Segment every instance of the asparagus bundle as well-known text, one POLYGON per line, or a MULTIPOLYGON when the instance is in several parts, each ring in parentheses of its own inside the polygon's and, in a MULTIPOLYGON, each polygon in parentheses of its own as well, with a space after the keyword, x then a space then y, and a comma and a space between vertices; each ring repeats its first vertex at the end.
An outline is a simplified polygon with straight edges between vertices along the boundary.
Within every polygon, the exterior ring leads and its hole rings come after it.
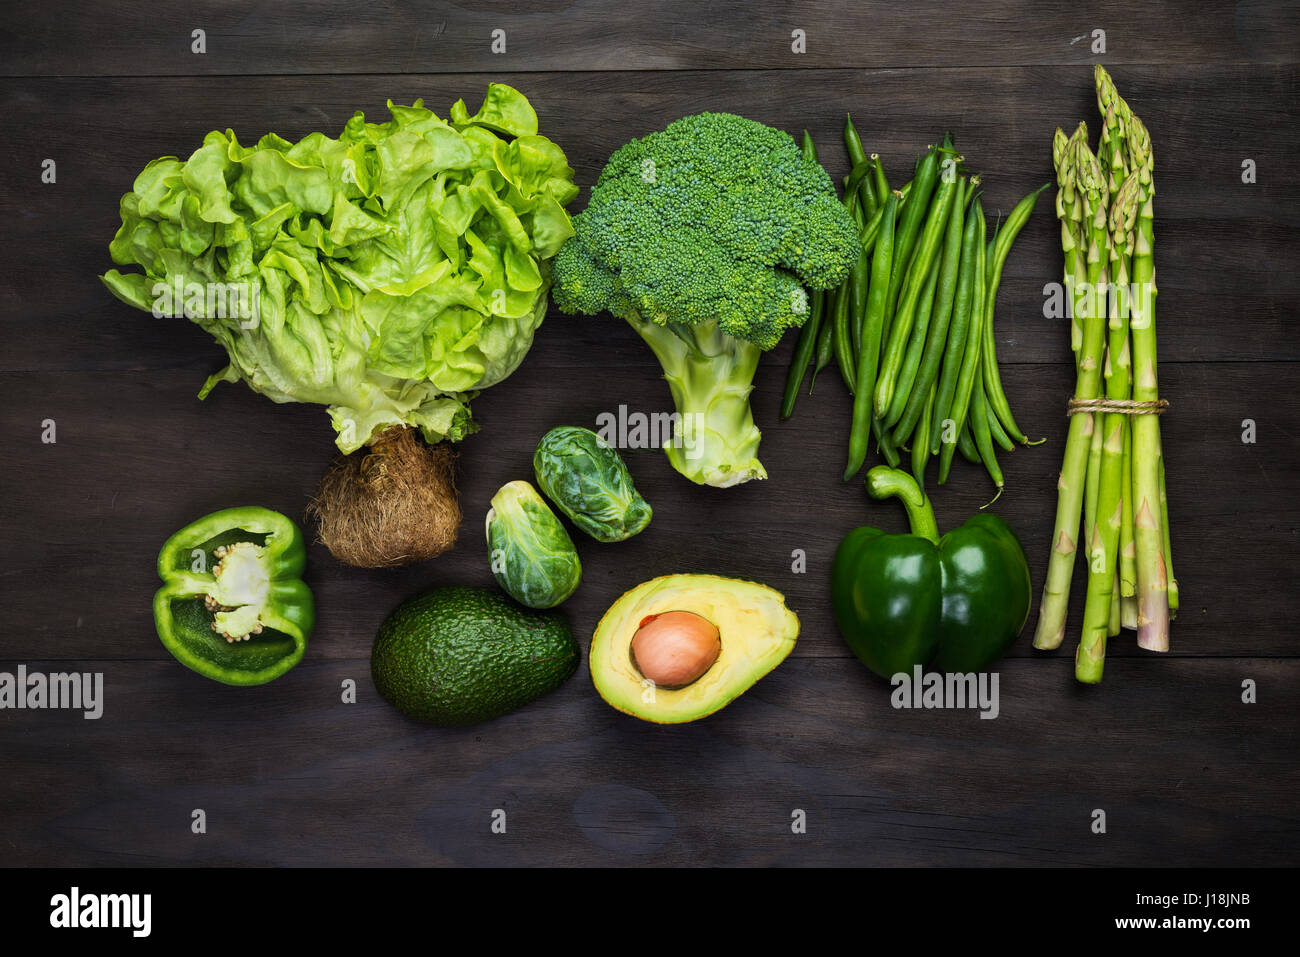
POLYGON ((1168 518, 1158 413, 1163 407, 1157 388, 1153 240, 1154 165, 1149 133, 1117 91, 1104 67, 1095 67, 1098 107, 1104 118, 1096 155, 1090 150, 1085 123, 1069 138, 1058 128, 1053 140, 1067 293, 1072 319, 1071 341, 1076 355, 1076 386, 1062 468, 1053 542, 1033 646, 1051 650, 1061 645, 1078 540, 1085 543, 1088 575, 1083 631, 1076 657, 1076 679, 1091 684, 1101 680, 1107 639, 1125 627, 1136 628, 1139 646, 1160 652, 1168 649, 1168 623, 1178 606, 1177 584, 1171 576, 1168 518))
MULTIPOLYGON (((1006 258, 1046 185, 1023 197, 989 239, 979 192, 980 176, 965 176, 950 134, 918 158, 911 181, 892 190, 878 154, 867 157, 850 118, 843 132, 852 170, 845 182, 844 200, 858 224, 863 245, 859 263, 839 290, 831 291, 802 332, 788 376, 781 417, 789 417, 808 366, 814 376, 834 358, 855 403, 844 480, 852 478, 862 468, 872 437, 891 468, 900 464, 899 448, 910 448, 913 473, 921 486, 930 457, 939 457, 939 484, 946 483, 955 451, 986 468, 1000 494, 1004 482, 994 445, 1011 452, 1015 443, 1032 444, 1014 419, 999 375, 993 325, 996 295, 1006 258)), ((817 156, 805 131, 804 155, 817 156)))

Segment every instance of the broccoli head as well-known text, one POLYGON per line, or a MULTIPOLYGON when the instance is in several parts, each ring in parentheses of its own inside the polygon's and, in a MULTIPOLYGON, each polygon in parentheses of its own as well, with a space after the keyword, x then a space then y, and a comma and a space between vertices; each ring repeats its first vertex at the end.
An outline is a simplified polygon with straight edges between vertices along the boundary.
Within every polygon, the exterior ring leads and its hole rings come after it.
POLYGON ((553 264, 553 299, 564 312, 592 314, 607 311, 630 322, 657 353, 677 403, 678 421, 668 452, 674 466, 696 482, 728 486, 767 475, 755 457, 759 437, 747 402, 759 352, 773 348, 787 328, 800 326, 809 315, 806 287, 829 289, 844 281, 861 249, 855 225, 820 163, 804 156, 790 135, 749 119, 727 113, 703 113, 676 120, 665 129, 627 143, 612 155, 591 191, 587 209, 573 219, 575 234, 560 250, 553 264))
POLYGON ((555 302, 566 312, 609 312, 625 317, 630 309, 654 323, 717 323, 725 334, 748 340, 764 350, 772 348, 787 328, 800 326, 808 314, 804 286, 823 289, 839 285, 857 259, 859 247, 854 221, 838 200, 832 181, 817 161, 804 157, 794 140, 784 132, 730 113, 702 113, 677 120, 664 130, 630 142, 612 154, 591 193, 586 211, 574 219, 575 235, 555 263, 555 302))

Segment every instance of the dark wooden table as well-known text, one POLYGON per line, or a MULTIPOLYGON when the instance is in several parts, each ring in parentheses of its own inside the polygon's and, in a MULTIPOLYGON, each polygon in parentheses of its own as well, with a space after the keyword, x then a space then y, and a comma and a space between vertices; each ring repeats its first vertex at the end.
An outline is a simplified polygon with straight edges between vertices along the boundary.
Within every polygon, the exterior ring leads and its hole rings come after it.
MULTIPOLYGON (((1300 861, 1300 663, 1296 657, 1299 394, 1296 273, 1300 17, 1294 3, 1070 3, 746 4, 575 2, 452 4, 203 2, 183 5, 58 3, 12 3, 0 33, 0 94, 6 141, 0 171, 0 421, 3 425, 0 670, 103 671, 106 705, 98 722, 70 712, 0 711, 0 864, 1279 865, 1300 861), (222 385, 202 404, 194 393, 225 357, 197 327, 129 310, 101 287, 120 196, 150 158, 192 152, 208 129, 335 134, 355 109, 382 117, 385 100, 476 103, 491 78, 520 87, 588 187, 613 148, 691 111, 729 110, 816 138, 831 174, 845 173, 839 126, 850 109, 868 146, 899 172, 944 129, 953 129, 994 213, 1051 176, 1050 134, 1085 119, 1097 130, 1090 64, 1103 61, 1152 132, 1157 163, 1161 386, 1175 406, 1164 422, 1175 567, 1184 597, 1168 655, 1139 653, 1129 635, 1112 641, 1103 685, 1083 689, 1071 677, 1081 586, 1060 653, 1032 653, 1029 627, 1001 668, 1001 713, 893 710, 888 689, 849 654, 828 616, 828 562, 840 537, 858 523, 902 529, 902 513, 839 481, 849 401, 833 377, 785 423, 776 411, 793 336, 762 361, 753 402, 770 480, 723 491, 689 485, 656 450, 627 455, 656 519, 645 534, 619 546, 579 540, 587 578, 565 609, 584 647, 603 609, 626 588, 655 575, 691 571, 758 578, 783 591, 805 625, 793 656, 729 708, 697 724, 659 728, 616 713, 596 696, 585 667, 561 690, 510 716, 469 730, 434 730, 407 721, 374 694, 367 661, 376 626, 401 598, 437 582, 491 583, 480 524, 491 494, 505 481, 530 477, 531 449, 545 429, 618 409, 665 410, 669 399, 653 356, 621 321, 550 316, 521 370, 473 404, 483 430, 463 444, 460 478, 466 520, 455 552, 401 571, 356 571, 314 546, 308 569, 320 616, 305 662, 271 686, 223 687, 182 668, 158 643, 149 611, 157 547, 176 527, 219 507, 257 502, 299 518, 332 453, 332 431, 322 408, 274 405, 240 385, 222 385), (358 683, 356 704, 340 700, 345 678, 358 683), (807 552, 807 573, 791 572, 793 550, 807 552), (791 52, 793 30, 806 31, 807 53, 791 52), (205 810, 206 834, 191 833, 193 810, 205 810), (806 811, 807 833, 791 833, 794 810, 806 811), (491 832, 494 810, 507 812, 506 834, 491 832), (1093 30, 1106 30, 1106 53, 1092 53, 1093 30), (194 29, 205 30, 206 53, 191 53, 194 29), (507 52, 490 52, 495 29, 505 30, 507 52), (1106 811, 1107 833, 1093 833, 1094 809, 1106 811), (56 161, 56 182, 41 182, 44 160, 56 161)), ((1038 593, 1047 556, 1071 379, 1066 327, 1042 316, 1043 287, 1061 271, 1057 223, 1044 202, 1018 241, 1001 290, 997 333, 1007 389, 1022 425, 1048 442, 1004 457, 1008 488, 997 507, 1026 543, 1038 593)), ((991 496, 984 472, 961 462, 935 501, 941 527, 960 522, 991 496)))

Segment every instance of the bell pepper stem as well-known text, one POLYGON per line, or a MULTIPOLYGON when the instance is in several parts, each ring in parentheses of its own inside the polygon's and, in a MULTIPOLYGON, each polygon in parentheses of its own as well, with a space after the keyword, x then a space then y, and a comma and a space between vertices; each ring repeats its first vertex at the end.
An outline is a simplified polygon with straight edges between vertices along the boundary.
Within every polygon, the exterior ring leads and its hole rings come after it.
POLYGON ((929 500, 915 479, 905 471, 884 466, 876 466, 869 471, 866 477, 867 490, 872 497, 881 500, 892 497, 900 499, 906 510, 912 535, 924 538, 937 545, 939 541, 938 526, 929 500))

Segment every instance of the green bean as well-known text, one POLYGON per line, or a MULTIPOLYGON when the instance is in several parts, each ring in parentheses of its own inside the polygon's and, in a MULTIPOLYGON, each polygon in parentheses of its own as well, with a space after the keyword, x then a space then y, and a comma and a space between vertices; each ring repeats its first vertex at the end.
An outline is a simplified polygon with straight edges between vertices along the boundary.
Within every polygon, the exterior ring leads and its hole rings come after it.
MULTIPOLYGON (((854 293, 851 317, 854 353, 854 368, 856 368, 861 349, 861 339, 866 317, 866 301, 869 285, 870 263, 879 230, 879 223, 883 216, 883 210, 878 208, 872 218, 876 223, 876 229, 868 236, 862 239, 859 260, 854 270, 859 282, 854 287, 854 293)), ((869 226, 863 221, 868 218, 866 212, 861 203, 855 203, 855 221, 858 225, 860 237, 869 226)), ((864 192, 871 194, 869 183, 863 182, 862 187, 864 192)))
POLYGON ((865 318, 868 287, 868 272, 870 268, 870 257, 864 250, 850 273, 850 305, 849 320, 855 369, 857 364, 857 357, 861 352, 862 331, 865 318))
MULTIPOLYGON (((793 413, 798 393, 815 349, 823 308, 824 290, 814 290, 809 299, 809 314, 801 329, 788 373, 780 415, 782 419, 788 419, 793 413)), ((816 146, 808 131, 804 129, 801 145, 801 151, 804 158, 817 162, 816 146)))
POLYGON ((1008 436, 996 415, 991 408, 987 409, 988 413, 987 417, 991 435, 994 441, 1006 451, 1010 452, 1014 450, 1014 444, 1010 437, 1008 436))
MULTIPOLYGON (((833 350, 831 335, 833 325, 828 316, 826 321, 822 321, 824 313, 833 312, 834 290, 816 290, 813 295, 813 302, 817 320, 814 324, 811 316, 805 328, 810 324, 815 326, 812 334, 815 338, 813 369, 809 384, 809 394, 812 393, 817 374, 831 361, 833 350), (832 309, 826 310, 826 302, 829 297, 832 303, 832 309)), ((805 128, 801 143, 801 153, 806 158, 818 162, 818 156, 815 143, 809 132, 805 128)), ((796 347, 796 358, 803 344, 803 333, 796 347)), ((787 398, 792 413, 794 400, 787 398)), ((799 374, 801 383, 803 374, 802 370, 799 374)), ((789 390, 787 382, 787 394, 789 390)))
POLYGON ((869 219, 876 214, 881 206, 881 202, 876 195, 873 183, 870 178, 864 178, 859 185, 859 196, 863 211, 864 219, 869 219))
MULTIPOLYGON (((860 230, 860 238, 865 252, 870 254, 874 248, 883 217, 883 203, 860 230)), ((902 209, 905 205, 911 188, 911 181, 898 191, 898 209, 902 209)), ((895 215, 895 225, 899 216, 895 215)))
MULTIPOLYGON (((1001 229, 1001 220, 999 216, 999 220, 995 225, 992 236, 985 244, 986 259, 986 263, 990 263, 993 257, 996 242, 1001 229)), ((987 287, 988 275, 986 275, 986 289, 987 287)))
POLYGON ((932 455, 940 455, 942 444, 952 444, 960 430, 960 422, 945 442, 944 420, 949 419, 956 390, 957 382, 973 319, 974 274, 978 249, 984 242, 974 215, 967 215, 965 221, 954 308, 950 328, 944 350, 936 400, 930 434, 932 455))
POLYGON ((1030 217, 1040 194, 1048 187, 1044 185, 1020 200, 994 238, 988 269, 984 324, 983 377, 990 407, 1012 438, 1024 445, 1032 444, 1016 423, 1002 385, 996 357, 996 342, 993 325, 996 296, 1006 258, 1016 237, 1030 217))
MULTIPOLYGON (((844 131, 844 138, 851 166, 856 167, 868 161, 859 136, 853 124, 850 114, 846 113, 846 119, 844 131)), ((869 181, 864 177, 857 188, 865 217, 869 218, 878 208, 879 202, 869 181)))
POLYGON ((922 490, 924 489, 924 476, 930 455, 929 437, 928 433, 936 389, 932 384, 924 409, 925 414, 920 417, 917 423, 917 432, 911 448, 912 464, 912 472, 922 490))
MULTIPOLYGON (((863 335, 863 344, 856 373, 857 390, 854 403, 847 464, 844 478, 847 482, 859 471, 865 460, 873 420, 871 400, 880 354, 884 308, 895 243, 895 226, 894 209, 898 202, 898 194, 891 194, 886 200, 880 234, 872 256, 863 335)), ((876 425, 883 451, 888 434, 882 427, 876 425)))
POLYGON ((781 419, 789 419, 793 413, 799 391, 812 359, 821 322, 825 294, 823 290, 813 290, 810 296, 809 315, 801 329, 787 377, 780 415, 781 419))
MULTIPOLYGON (((969 416, 971 429, 980 458, 999 491, 1004 485, 1003 474, 997 461, 990 434, 989 420, 990 416, 986 403, 985 394, 981 377, 976 373, 972 388, 972 402, 969 416)), ((982 351, 982 341, 979 347, 982 351)))
POLYGON ((869 160, 856 164, 851 170, 849 175, 843 181, 845 197, 853 194, 862 184, 871 182, 872 164, 869 160))
POLYGON ((863 251, 869 255, 874 247, 878 234, 883 215, 883 208, 877 211, 860 231, 859 236, 863 251))
POLYGON ((942 147, 934 146, 922 158, 918 164, 914 180, 916 185, 902 214, 895 242, 894 263, 886 303, 887 315, 892 317, 907 273, 913 249, 938 179, 940 149, 951 149, 951 136, 945 136, 942 147))
MULTIPOLYGON (((864 248, 860 248, 858 261, 851 270, 849 279, 851 292, 849 322, 852 341, 852 365, 855 370, 861 346, 861 330, 865 312, 865 303, 867 291, 867 281, 870 268, 870 256, 864 248)), ((865 225, 865 212, 858 192, 854 192, 847 197, 848 207, 860 234, 865 225)))
MULTIPOLYGON (((973 388, 979 373, 980 356, 982 349, 983 296, 985 289, 985 262, 986 256, 983 238, 985 234, 985 223, 981 203, 977 197, 972 206, 972 217, 976 226, 975 257, 970 327, 955 391, 950 416, 954 423, 954 428, 959 429, 966 423, 971 404, 973 388)), ((939 484, 945 484, 949 472, 954 446, 946 443, 941 450, 939 476, 939 484)), ((978 428, 973 426, 972 430, 978 443, 978 428)))
POLYGON ((888 431, 883 429, 878 418, 873 417, 871 425, 872 434, 876 437, 880 453, 891 468, 897 468, 901 460, 897 447, 888 431))
POLYGON ((851 277, 841 285, 833 317, 833 348, 836 361, 846 386, 852 395, 855 390, 855 375, 852 363, 852 347, 849 317, 852 296, 851 277))
MULTIPOLYGON (((895 276, 891 275, 891 294, 887 302, 882 333, 882 349, 889 342, 897 305, 897 301, 900 290, 893 286, 895 276)), ((896 227, 895 254, 894 265, 895 273, 900 268, 898 261, 899 252, 897 247, 898 239, 898 232, 902 229, 906 219, 906 209, 901 204, 896 227)), ((915 177, 899 191, 906 197, 911 195, 910 187, 919 182, 915 177)), ((923 154, 918 161, 918 167, 929 154, 923 154)), ((925 199, 920 201, 928 203, 928 193, 925 199)), ((924 189, 919 192, 924 193, 924 189)), ((905 284, 905 274, 903 284, 905 284)))
POLYGON ((826 291, 824 295, 823 320, 818 331, 813 374, 810 380, 809 394, 812 394, 817 375, 833 360, 833 318, 835 307, 835 299, 839 286, 835 289, 826 291), (825 306, 826 301, 830 303, 829 307, 825 306))
MULTIPOLYGON (((868 220, 865 226, 860 229, 860 237, 865 252, 869 253, 873 250, 883 216, 883 203, 868 220)), ((908 182, 899 192, 898 208, 900 209, 904 206, 912 184, 908 182)))
POLYGON ((981 464, 979 454, 971 434, 969 423, 958 433, 957 446, 959 451, 965 459, 973 464, 981 464))
POLYGON ((851 166, 856 166, 867 161, 867 158, 859 136, 853 123, 850 114, 846 112, 846 118, 843 135, 851 166))
POLYGON ((940 262, 935 259, 918 305, 914 328, 901 366, 893 399, 883 421, 886 427, 892 428, 901 416, 907 402, 912 394, 928 332, 935 302, 940 268, 940 262))
MULTIPOLYGON (((892 191, 889 185, 883 166, 883 162, 878 154, 872 153, 871 158, 875 163, 874 172, 875 192, 882 207, 892 191)), ((904 192, 906 195, 906 188, 904 192)))
MULTIPOLYGON (((1005 261, 1018 234, 1027 222, 1035 207, 1038 198, 1043 191, 1047 189, 1049 184, 1045 184, 1021 199, 995 234, 988 271, 990 277, 1000 277, 1005 261)), ((996 288, 991 284, 990 289, 996 288)))
POLYGON ((804 157, 813 161, 818 161, 818 156, 814 140, 809 132, 805 128, 801 142, 801 152, 804 157))
MULTIPOLYGON (((946 230, 932 317, 921 356, 921 361, 910 396, 894 430, 895 441, 902 441, 913 432, 923 411, 922 407, 932 387, 936 382, 947 339, 955 301, 964 225, 966 182, 964 178, 959 181, 946 230)), ((925 434, 931 438, 931 425, 927 424, 925 434)))
MULTIPOLYGON (((986 311, 984 322, 985 337, 982 345, 981 362, 983 392, 985 397, 985 415, 992 440, 1006 451, 1012 451, 1015 445, 1005 430, 991 404, 987 375, 988 367, 987 360, 994 347, 992 335, 992 314, 990 296, 995 294, 986 275, 986 303, 989 307, 986 311)), ((999 220, 986 246, 989 265, 987 271, 992 272, 992 261, 1003 223, 999 220)), ((994 365, 996 370, 996 359, 994 365)))
MULTIPOLYGON (((892 424, 887 412, 891 409, 905 353, 908 347, 920 297, 927 285, 932 267, 935 262, 941 239, 948 224, 950 205, 956 192, 957 178, 955 174, 950 177, 946 169, 941 183, 936 191, 917 244, 914 259, 908 268, 906 284, 893 319, 874 399, 876 414, 884 416, 885 425, 892 424)), ((901 415, 907 395, 902 395, 894 421, 901 415)))

